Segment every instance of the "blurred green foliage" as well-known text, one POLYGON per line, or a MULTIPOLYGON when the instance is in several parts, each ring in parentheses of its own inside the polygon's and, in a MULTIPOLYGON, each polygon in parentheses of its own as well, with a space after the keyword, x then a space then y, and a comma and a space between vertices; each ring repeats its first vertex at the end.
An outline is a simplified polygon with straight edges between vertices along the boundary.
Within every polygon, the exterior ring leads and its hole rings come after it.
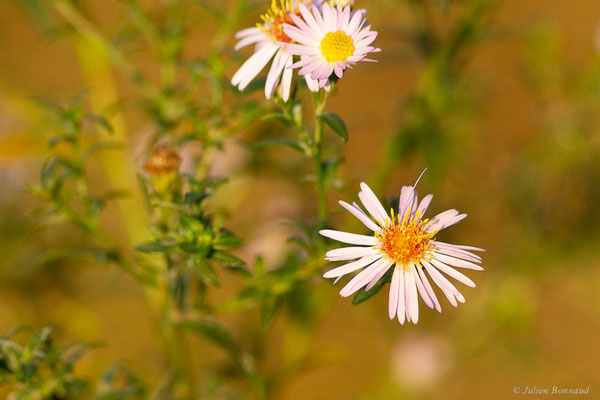
MULTIPOLYGON (((377 98, 379 76, 369 77, 369 96, 339 97, 305 96, 305 88, 297 81, 292 102, 263 102, 255 93, 265 82, 257 80, 240 95, 229 83, 230 74, 244 59, 231 48, 235 31, 262 12, 267 2, 175 0, 148 2, 129 0, 118 2, 15 0, 54 46, 71 43, 86 90, 65 105, 36 99, 35 114, 21 111, 20 119, 29 122, 36 143, 49 138, 39 179, 28 190, 39 197, 33 214, 19 215, 31 205, 0 195, 1 248, 7 260, 1 274, 13 320, 29 309, 37 325, 82 326, 87 306, 118 330, 119 313, 131 324, 111 336, 130 339, 123 347, 142 348, 125 356, 145 383, 120 362, 103 372, 80 359, 89 344, 58 347, 46 328, 21 345, 10 334, 1 339, 0 352, 0 394, 17 399, 58 398, 134 399, 355 398, 379 399, 402 398, 507 398, 516 384, 598 383, 593 349, 597 347, 595 252, 599 237, 598 99, 600 76, 598 50, 582 65, 573 61, 560 32, 551 25, 532 25, 525 12, 526 28, 500 36, 496 19, 503 4, 492 0, 364 1, 374 26, 381 25, 382 57, 373 76, 389 66, 409 69, 398 81, 412 81, 408 90, 377 98), (333 304, 334 291, 317 278, 325 266, 322 255, 332 244, 317 234, 321 228, 344 223, 328 200, 354 197, 351 180, 371 174, 370 185, 383 193, 424 165, 430 168, 423 183, 471 214, 465 231, 444 233, 457 241, 477 239, 488 251, 485 277, 459 313, 444 307, 444 315, 424 316, 416 328, 390 326, 384 315, 388 275, 369 291, 359 291, 351 303, 333 304), (488 92, 501 73, 480 62, 500 43, 516 44, 521 75, 509 78, 523 85, 526 95, 488 92), (200 153, 191 167, 159 176, 141 172, 137 164, 162 147, 184 154, 192 144, 200 153), (284 214, 287 218, 281 242, 270 243, 258 229, 284 214), (138 310, 127 304, 123 291, 145 304, 152 327, 135 326, 138 310), (103 273, 127 272, 127 289, 120 288, 121 275, 89 281, 89 264, 104 264, 103 273), (78 310, 81 292, 115 302, 118 313, 92 302, 78 310), (501 96, 514 96, 499 110, 485 109, 501 96), (505 112, 507 120, 496 129, 486 120, 505 112), (507 114, 514 102, 529 126, 507 114), (91 288, 106 279, 110 282, 101 296, 91 288), (101 376, 97 382, 77 372, 76 362, 88 375, 101 376), (380 108, 394 115, 382 122, 377 115, 380 108), (263 257, 247 250, 259 241, 263 257), (243 154, 230 155, 230 146, 240 146, 243 154), (401 360, 412 363, 408 379, 401 360), (307 194, 314 184, 318 200, 307 194), (416 386, 409 376, 426 383, 416 386)), ((95 351, 120 360, 120 352, 109 347, 95 351)), ((78 330, 58 331, 69 338, 78 330)), ((90 336, 101 335, 92 323, 90 336)))
POLYGON ((25 344, 20 344, 14 340, 14 336, 22 333, 17 330, 4 335, 0 340, 0 385, 7 385, 10 389, 8 400, 61 399, 94 399, 101 400, 135 399, 144 394, 144 389, 137 377, 122 365, 116 364, 108 368, 101 378, 95 390, 89 382, 75 376, 75 365, 94 344, 86 343, 77 343, 63 347, 57 346, 53 341, 51 328, 44 328, 40 332, 32 334, 25 344))

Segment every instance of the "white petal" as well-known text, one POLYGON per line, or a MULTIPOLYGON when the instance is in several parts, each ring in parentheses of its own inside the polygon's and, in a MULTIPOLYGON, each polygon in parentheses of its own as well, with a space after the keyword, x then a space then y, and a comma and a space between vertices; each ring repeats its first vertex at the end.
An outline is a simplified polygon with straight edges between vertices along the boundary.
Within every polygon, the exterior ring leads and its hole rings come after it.
POLYGON ((363 268, 380 259, 382 255, 370 255, 362 258, 358 260, 338 267, 326 272, 323 276, 326 278, 335 278, 340 277, 353 272, 359 269, 363 268))
POLYGON ((405 303, 406 304, 405 309, 405 314, 407 322, 411 322, 411 295, 410 280, 409 273, 405 271, 403 266, 404 283, 404 287, 405 303))
POLYGON ((327 252, 325 258, 329 261, 338 261, 351 260, 374 254, 379 254, 376 250, 371 247, 344 247, 342 248, 334 249, 327 252))
POLYGON ((406 276, 408 279, 409 296, 410 300, 409 307, 409 313, 412 321, 415 325, 418 322, 419 318, 418 301, 417 288, 414 274, 416 273, 412 270, 408 272, 407 271, 406 276))
POLYGON ((386 259, 381 258, 363 270, 359 273, 339 292, 342 297, 347 297, 355 293, 362 288, 368 284, 374 276, 378 274, 381 269, 387 269, 391 266, 392 262, 386 259))
POLYGON ((452 266, 462 268, 476 270, 480 271, 484 268, 474 263, 467 261, 454 257, 449 256, 434 252, 433 257, 443 262, 452 266))
POLYGON ((305 80, 310 91, 315 92, 316 92, 319 90, 319 86, 317 81, 312 79, 309 75, 304 75, 305 80))
POLYGON ((281 85, 280 86, 281 96, 284 102, 287 102, 289 98, 291 89, 293 70, 288 68, 293 62, 293 56, 288 54, 287 57, 284 68, 281 85))
POLYGON ((268 73, 267 78, 265 85, 265 97, 269 100, 275 91, 275 88, 279 82, 283 69, 285 65, 282 61, 282 55, 286 54, 284 51, 280 50, 276 53, 272 62, 271 67, 268 73))
POLYGON ((433 259, 429 261, 437 268, 441 271, 445 273, 453 278, 470 287, 476 287, 475 283, 469 278, 465 275, 456 270, 441 262, 436 259, 433 259))
MULTIPOLYGON (((403 186, 401 190, 401 194, 399 200, 398 214, 401 219, 404 218, 409 207, 412 206, 416 193, 412 186, 403 186)), ((415 210, 410 210, 413 211, 415 210)))
POLYGON ((411 268, 413 270, 413 274, 418 291, 421 297, 428 307, 432 308, 432 310, 435 306, 429 295, 422 282, 419 274, 417 271, 418 267, 417 267, 413 264, 412 263, 411 268))
POLYGON ((460 245, 452 244, 452 246, 457 247, 464 250, 477 251, 485 252, 486 250, 481 248, 470 246, 460 245))
POLYGON ((430 283, 423 270, 423 268, 417 267, 421 280, 427 293, 433 302, 434 302, 436 310, 441 313, 441 306, 433 289, 430 283))
POLYGON ((246 37, 241 40, 235 45, 234 50, 239 50, 244 47, 250 44, 256 43, 265 40, 269 40, 265 38, 265 37, 261 32, 260 34, 256 34, 251 36, 246 37))
POLYGON ((446 220, 437 224, 433 225, 430 227, 430 231, 436 230, 436 229, 440 231, 449 227, 459 222, 468 216, 466 215, 468 214, 461 214, 454 217, 446 219, 446 220))
POLYGON ((369 246, 373 246, 377 244, 377 240, 375 237, 356 234, 339 231, 331 230, 322 230, 318 232, 324 236, 342 242, 350 244, 364 245, 369 246))
POLYGON ((358 10, 353 13, 350 21, 347 28, 346 27, 345 33, 349 35, 353 35, 359 26, 359 24, 360 24, 364 14, 364 10, 358 10))
POLYGON ((380 224, 384 224, 390 219, 387 213, 378 198, 365 182, 361 182, 360 186, 362 190, 359 194, 359 198, 367 210, 380 224))
POLYGON ((449 218, 453 217, 459 214, 458 210, 453 209, 449 209, 436 215, 435 217, 431 218, 432 222, 437 224, 437 223, 449 218))
POLYGON ((339 204, 347 210, 364 224, 368 228, 373 231, 379 231, 380 227, 358 208, 343 201, 339 201, 339 204))
POLYGON ((323 36, 325 35, 325 33, 316 22, 315 17, 304 4, 300 3, 299 2, 298 7, 298 8, 304 20, 310 28, 313 31, 323 36))
MULTIPOLYGON (((383 276, 389 269, 389 267, 387 268, 382 268, 371 280, 367 285, 365 289, 367 291, 369 291, 383 276)), ((392 265, 390 262, 390 266, 392 265)))
POLYGON ((398 302, 397 317, 400 323, 400 324, 404 324, 406 315, 406 308, 405 293, 404 286, 405 288, 404 277, 404 266, 399 266, 399 281, 398 302))
POLYGON ((462 214, 459 215, 458 211, 454 210, 448 210, 439 214, 431 220, 431 224, 428 228, 428 232, 432 232, 436 230, 442 230, 448 227, 457 223, 463 219, 468 215, 462 214))
POLYGON ((234 75, 232 79, 232 84, 238 87, 240 91, 245 89, 246 86, 253 80, 269 61, 280 47, 272 44, 268 44, 252 55, 240 68, 234 75))
POLYGON ((456 287, 446 278, 433 266, 429 262, 421 261, 422 265, 426 268, 429 274, 436 284, 441 289, 447 291, 452 294, 459 295, 460 293, 456 287))
POLYGON ((477 263, 481 263, 482 261, 481 257, 477 255, 466 250, 464 250, 456 246, 442 242, 436 241, 433 243, 436 253, 440 253, 473 262, 477 263))
POLYGON ((395 268, 390 286, 388 309, 389 317, 391 320, 395 317, 398 307, 399 281, 400 283, 399 276, 400 272, 398 268, 395 268))
POLYGON ((418 209, 419 212, 422 217, 424 215, 432 200, 433 196, 431 193, 423 198, 419 204, 418 209))
POLYGON ((235 36, 236 39, 240 39, 246 37, 258 34, 262 34, 262 31, 257 27, 250 27, 237 32, 235 36))
POLYGON ((292 25, 284 24, 283 27, 284 33, 290 38, 301 44, 312 47, 317 47, 320 45, 319 41, 315 39, 314 35, 305 32, 292 25))
POLYGON ((451 293, 447 290, 441 287, 440 288, 441 290, 453 307, 457 307, 458 303, 457 303, 455 295, 451 293))

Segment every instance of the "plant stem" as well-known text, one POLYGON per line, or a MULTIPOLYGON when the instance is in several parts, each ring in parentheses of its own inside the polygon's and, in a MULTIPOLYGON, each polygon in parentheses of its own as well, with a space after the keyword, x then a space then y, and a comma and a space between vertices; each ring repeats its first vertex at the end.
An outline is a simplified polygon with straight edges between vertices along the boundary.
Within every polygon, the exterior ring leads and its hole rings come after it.
POLYGON ((313 159, 315 170, 315 182, 318 198, 318 215, 321 220, 325 220, 327 217, 327 199, 326 186, 323 166, 322 153, 322 144, 323 122, 321 118, 320 118, 323 113, 328 97, 328 92, 324 91, 320 91, 313 94, 314 112, 315 127, 314 130, 314 137, 311 150, 311 155, 313 159))

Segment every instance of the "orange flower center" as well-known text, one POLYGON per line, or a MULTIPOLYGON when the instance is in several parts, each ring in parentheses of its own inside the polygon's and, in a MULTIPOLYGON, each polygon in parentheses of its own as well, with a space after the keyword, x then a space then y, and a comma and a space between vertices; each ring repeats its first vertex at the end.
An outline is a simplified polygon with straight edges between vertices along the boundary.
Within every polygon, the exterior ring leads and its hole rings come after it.
POLYGON ((427 258, 427 252, 431 250, 435 235, 438 230, 428 233, 427 228, 430 224, 429 219, 419 220, 420 210, 414 218, 410 219, 410 207, 401 221, 399 216, 395 217, 392 209, 392 218, 388 221, 386 225, 382 225, 382 230, 375 233, 378 243, 376 247, 380 252, 391 260, 395 261, 399 265, 407 265, 411 263, 417 263, 422 260, 427 258))
POLYGON ((280 0, 278 4, 277 0, 272 0, 271 9, 261 16, 263 23, 257 25, 259 29, 271 37, 272 41, 284 42, 289 43, 294 41, 284 33, 282 25, 287 24, 294 26, 297 26, 292 19, 292 15, 301 15, 296 4, 302 2, 308 5, 313 1, 311 0, 280 0))

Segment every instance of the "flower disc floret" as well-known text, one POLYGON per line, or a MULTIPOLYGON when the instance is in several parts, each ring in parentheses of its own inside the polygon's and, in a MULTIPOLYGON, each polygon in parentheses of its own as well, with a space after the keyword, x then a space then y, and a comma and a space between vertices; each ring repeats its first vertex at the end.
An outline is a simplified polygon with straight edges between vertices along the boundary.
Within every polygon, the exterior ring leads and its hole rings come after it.
POLYGON ((328 32, 322 40, 321 43, 321 51, 326 60, 333 63, 338 62, 345 61, 354 54, 355 48, 352 38, 342 31, 338 31, 336 32, 328 32))
POLYGON ((395 218, 392 209, 392 218, 384 225, 380 231, 375 232, 375 236, 378 240, 377 248, 385 257, 399 265, 408 265, 411 263, 418 263, 422 260, 428 260, 427 252, 433 248, 433 242, 436 231, 428 232, 429 220, 420 220, 420 211, 414 220, 410 218, 410 208, 403 219, 395 218))
POLYGON ((295 25, 291 15, 299 16, 300 14, 297 4, 300 2, 305 4, 311 2, 307 0, 280 0, 278 3, 277 0, 272 0, 271 8, 265 14, 261 16, 262 23, 257 24, 257 27, 274 41, 277 42, 292 43, 293 39, 286 35, 283 30, 283 24, 295 25))

